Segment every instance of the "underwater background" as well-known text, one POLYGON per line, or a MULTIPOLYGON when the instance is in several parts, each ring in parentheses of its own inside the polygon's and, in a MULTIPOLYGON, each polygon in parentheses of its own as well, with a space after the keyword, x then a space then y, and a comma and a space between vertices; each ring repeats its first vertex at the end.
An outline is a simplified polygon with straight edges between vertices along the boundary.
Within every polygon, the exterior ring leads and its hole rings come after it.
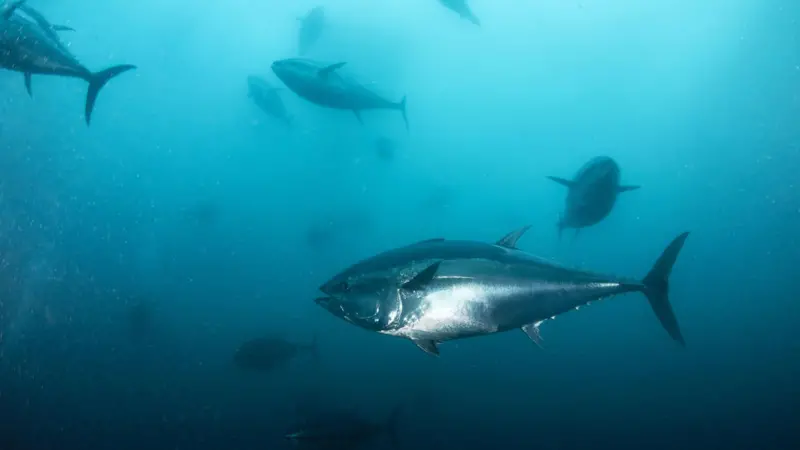
POLYGON ((27 95, 21 73, 2 71, 0 113, 0 449, 243 449, 292 448, 283 437, 305 411, 335 406, 380 420, 402 404, 398 443, 375 440, 364 448, 554 449, 797 448, 800 418, 800 305, 800 3, 787 0, 469 0, 481 26, 463 20, 435 0, 236 0, 208 2, 142 0, 134 2, 29 0, 50 20, 76 29, 61 37, 91 70, 126 62, 139 67, 104 87, 90 127, 82 119, 86 82, 35 75, 33 98, 27 95), (640 278, 679 231, 692 231, 671 278, 671 300, 688 344, 684 350, 667 337, 641 294, 619 296, 559 317, 542 327, 543 350, 517 331, 441 344, 441 357, 430 357, 405 340, 370 333, 340 321, 314 304, 318 286, 348 265, 379 252, 427 238, 442 237, 492 242, 525 224, 533 225, 519 248, 572 266, 640 278), (294 118, 290 127, 262 112, 247 96, 247 76, 258 75, 279 86, 269 64, 297 54, 298 18, 317 5, 325 7, 326 29, 306 57, 339 63, 394 102, 407 95, 408 131, 397 111, 364 111, 362 125, 351 112, 320 108, 283 89, 280 94, 294 118), (566 191, 546 176, 571 177, 583 163, 600 154, 614 158, 622 169, 622 182, 642 187, 624 195, 603 223, 559 238, 556 228, 566 191), (318 339, 318 359, 301 356, 270 373, 241 371, 232 358, 242 341, 274 334, 299 343, 318 339))

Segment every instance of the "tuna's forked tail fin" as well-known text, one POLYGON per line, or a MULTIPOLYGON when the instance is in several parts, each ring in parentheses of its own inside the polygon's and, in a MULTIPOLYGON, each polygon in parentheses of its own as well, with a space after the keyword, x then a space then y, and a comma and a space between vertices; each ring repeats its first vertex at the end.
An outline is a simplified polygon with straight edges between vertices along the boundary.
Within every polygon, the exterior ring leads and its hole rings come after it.
POLYGON ((136 66, 125 64, 111 67, 107 69, 92 74, 88 79, 89 85, 85 107, 85 119, 88 126, 90 124, 92 112, 99 92, 105 85, 108 81, 120 74, 136 68, 136 66))
POLYGON ((407 118, 406 107, 406 98, 405 95, 397 105, 397 109, 401 111, 402 115, 405 125, 407 132, 409 129, 409 123, 407 118))
POLYGON ((685 346, 685 342, 675 315, 669 301, 669 277, 678 255, 689 233, 685 232, 675 238, 663 252, 643 281, 644 289, 643 291, 649 302, 652 309, 664 328, 674 340, 685 346))

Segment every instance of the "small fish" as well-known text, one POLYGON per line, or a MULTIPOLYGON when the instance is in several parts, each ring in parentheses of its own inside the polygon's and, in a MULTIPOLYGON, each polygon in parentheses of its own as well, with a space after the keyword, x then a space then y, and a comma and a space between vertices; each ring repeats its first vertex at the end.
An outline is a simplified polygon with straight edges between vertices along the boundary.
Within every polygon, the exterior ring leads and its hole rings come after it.
POLYGON ((597 224, 609 215, 615 204, 618 194, 638 189, 641 186, 629 185, 620 185, 620 169, 617 163, 609 157, 601 156, 588 161, 576 174, 572 180, 551 176, 547 177, 569 189, 566 201, 566 209, 557 225, 560 237, 564 229, 569 228, 579 229, 597 224))
POLYGON ((669 276, 689 233, 682 233, 669 244, 643 279, 635 280, 564 267, 517 249, 516 243, 529 227, 524 227, 506 235, 494 244, 472 241, 436 238, 381 253, 353 265, 332 278, 319 288, 326 296, 315 299, 316 303, 333 315, 361 328, 392 336, 407 338, 428 354, 438 355, 440 342, 521 329, 536 344, 541 344, 540 327, 546 321, 595 301, 630 292, 642 292, 662 326, 673 339, 686 345, 669 300, 669 276))
POLYGON ((240 368, 244 370, 255 371, 270 371, 285 365, 301 354, 306 353, 311 353, 315 358, 318 354, 317 347, 316 335, 310 344, 297 344, 278 337, 269 337, 252 339, 243 343, 236 351, 234 357, 234 363, 240 368))
POLYGON ((290 58, 273 62, 271 67, 273 71, 284 84, 297 95, 317 105, 329 108, 353 111, 359 121, 363 123, 360 112, 365 110, 378 109, 396 110, 401 112, 407 129, 408 123, 406 112, 406 101, 405 97, 399 102, 392 102, 378 95, 360 83, 340 75, 337 70, 347 63, 326 64, 308 59, 300 58, 290 58))

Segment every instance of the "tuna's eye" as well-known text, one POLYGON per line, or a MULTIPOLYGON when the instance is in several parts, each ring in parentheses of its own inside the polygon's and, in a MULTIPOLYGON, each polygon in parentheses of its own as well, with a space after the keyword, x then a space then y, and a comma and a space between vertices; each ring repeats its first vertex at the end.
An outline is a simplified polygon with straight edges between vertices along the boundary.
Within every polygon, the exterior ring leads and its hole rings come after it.
POLYGON ((348 291, 350 288, 349 284, 347 281, 344 281, 340 282, 338 286, 337 285, 338 290, 344 291, 348 291))

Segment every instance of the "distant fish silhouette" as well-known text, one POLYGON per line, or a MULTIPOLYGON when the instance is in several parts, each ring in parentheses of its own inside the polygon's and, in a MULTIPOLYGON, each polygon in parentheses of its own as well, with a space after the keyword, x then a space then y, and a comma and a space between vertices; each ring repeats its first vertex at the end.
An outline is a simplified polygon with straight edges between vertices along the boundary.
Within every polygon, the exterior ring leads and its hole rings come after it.
POLYGON ((234 362, 236 366, 244 370, 253 371, 271 371, 285 365, 298 356, 304 353, 310 353, 317 357, 317 341, 316 336, 310 344, 297 344, 278 337, 269 337, 252 339, 245 342, 238 348, 234 355, 234 362))
POLYGON ((297 430, 286 434, 285 438, 296 445, 305 445, 313 447, 354 448, 373 440, 381 436, 388 436, 392 443, 396 445, 398 439, 397 428, 402 408, 397 406, 391 413, 387 420, 380 422, 373 421, 351 411, 336 411, 306 419, 305 423, 299 425, 297 430))
POLYGON ((620 168, 614 160, 605 156, 594 158, 582 166, 572 180, 552 176, 548 178, 568 188, 565 210, 557 225, 559 236, 565 228, 579 229, 597 224, 609 215, 615 204, 618 194, 629 191, 639 189, 639 186, 626 186, 620 185, 620 168))
POLYGON ((474 14, 468 4, 466 0, 439 0, 439 2, 447 8, 457 13, 461 18, 465 19, 478 26, 480 26, 480 21, 474 14))
POLYGON ((380 159, 387 161, 391 161, 394 157, 395 150, 396 146, 395 142, 390 139, 386 137, 381 137, 376 140, 375 145, 376 151, 380 159))
POLYGON ((298 51, 301 56, 307 53, 320 37, 325 27, 325 15, 323 6, 317 6, 309 11, 306 15, 298 19, 301 23, 298 35, 298 51))
POLYGON ((192 205, 184 209, 183 212, 184 217, 195 224, 207 226, 213 224, 218 220, 219 212, 219 208, 215 202, 208 200, 203 200, 192 205))

